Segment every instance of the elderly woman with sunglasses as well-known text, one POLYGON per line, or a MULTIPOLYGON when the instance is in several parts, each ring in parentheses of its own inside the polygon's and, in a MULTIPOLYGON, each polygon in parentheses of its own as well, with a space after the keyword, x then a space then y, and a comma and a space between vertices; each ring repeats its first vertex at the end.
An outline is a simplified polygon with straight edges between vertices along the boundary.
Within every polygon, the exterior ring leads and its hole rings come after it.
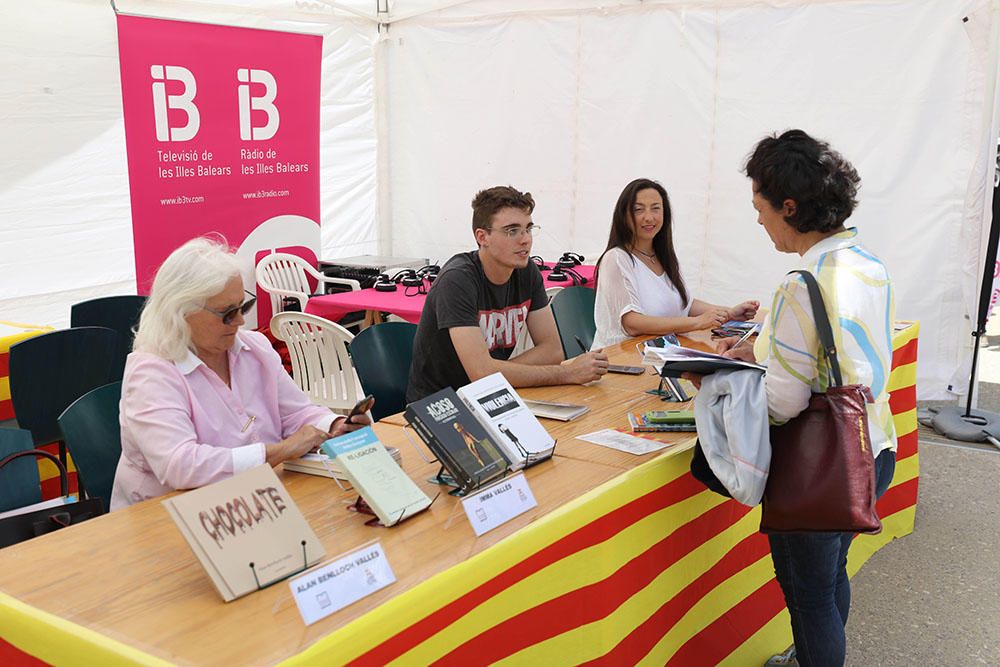
POLYGON ((139 323, 132 354, 128 358, 123 379, 120 417, 122 448, 110 504, 113 510, 178 489, 191 489, 213 483, 266 462, 272 466, 315 450, 324 440, 370 423, 365 415, 354 416, 350 424, 327 409, 312 404, 285 371, 276 352, 262 334, 239 329, 255 299, 245 300, 239 262, 225 245, 203 238, 190 241, 173 252, 159 268, 139 323))

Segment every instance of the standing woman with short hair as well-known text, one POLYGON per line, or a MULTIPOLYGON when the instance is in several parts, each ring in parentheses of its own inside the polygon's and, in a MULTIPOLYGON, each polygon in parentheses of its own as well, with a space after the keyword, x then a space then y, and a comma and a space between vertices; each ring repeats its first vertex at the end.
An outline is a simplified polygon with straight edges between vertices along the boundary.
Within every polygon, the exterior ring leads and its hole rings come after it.
MULTIPOLYGON (((884 264, 859 242, 857 230, 843 225, 855 208, 859 178, 853 166, 827 144, 798 129, 760 140, 746 164, 746 175, 752 180, 753 204, 761 224, 779 252, 801 255, 800 267, 812 273, 820 285, 836 344, 844 384, 861 384, 870 388, 875 400, 868 407, 870 437, 876 472, 876 496, 881 496, 890 484, 895 466, 896 437, 888 400, 888 382, 892 353, 893 287, 884 264)), ((845 567, 853 533, 793 533, 769 535, 772 559, 789 610, 794 641, 793 649, 768 661, 767 665, 841 666, 847 651, 845 629, 850 607, 850 585, 845 567)), ((827 391, 831 371, 821 348, 805 282, 796 274, 787 276, 774 294, 771 310, 752 352, 747 345, 727 350, 733 339, 720 342, 720 351, 729 356, 767 363, 765 384, 771 424, 782 424, 805 410, 812 394, 827 391)))
POLYGON ((615 206, 607 248, 598 261, 595 312, 596 332, 592 349, 599 349, 642 334, 684 333, 718 326, 729 320, 751 320, 760 305, 755 301, 747 301, 731 308, 711 304, 691 297, 683 279, 672 239, 672 217, 669 199, 662 185, 650 179, 641 178, 633 181, 624 188, 615 206))

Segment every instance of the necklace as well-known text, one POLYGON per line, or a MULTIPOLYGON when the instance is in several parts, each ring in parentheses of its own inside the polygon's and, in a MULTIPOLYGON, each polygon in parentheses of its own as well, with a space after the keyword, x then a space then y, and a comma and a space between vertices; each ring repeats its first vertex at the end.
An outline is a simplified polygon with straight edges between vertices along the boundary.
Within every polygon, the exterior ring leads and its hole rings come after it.
POLYGON ((647 258, 651 260, 656 258, 655 253, 647 253, 634 247, 634 251, 647 258))

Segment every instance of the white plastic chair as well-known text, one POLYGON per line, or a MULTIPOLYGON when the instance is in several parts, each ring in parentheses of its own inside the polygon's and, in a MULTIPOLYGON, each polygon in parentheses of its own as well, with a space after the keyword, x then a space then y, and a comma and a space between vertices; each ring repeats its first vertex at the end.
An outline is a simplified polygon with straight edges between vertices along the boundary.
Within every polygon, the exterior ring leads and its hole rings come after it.
POLYGON ((342 326, 315 315, 296 312, 284 312, 276 315, 271 319, 270 328, 274 336, 284 341, 288 347, 294 378, 297 384, 315 404, 346 412, 355 405, 362 393, 347 347, 354 336, 342 326))
POLYGON ((255 268, 256 282, 271 298, 271 313, 276 314, 282 311, 282 299, 286 297, 294 298, 298 301, 300 310, 304 312, 309 298, 309 276, 318 282, 317 289, 322 292, 323 284, 337 284, 347 286, 352 290, 360 290, 360 284, 357 280, 327 277, 318 271, 305 260, 295 255, 284 253, 273 253, 262 258, 255 268))

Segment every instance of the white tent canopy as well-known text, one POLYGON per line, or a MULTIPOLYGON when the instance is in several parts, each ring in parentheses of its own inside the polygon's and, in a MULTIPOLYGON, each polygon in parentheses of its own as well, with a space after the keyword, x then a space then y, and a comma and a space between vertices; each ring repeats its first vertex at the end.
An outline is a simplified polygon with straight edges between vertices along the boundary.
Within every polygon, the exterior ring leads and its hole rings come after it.
MULTIPOLYGON (((502 183, 530 190, 538 201, 536 253, 551 257, 570 249, 595 259, 605 246, 613 203, 624 184, 640 175, 661 181, 670 193, 682 270, 694 295, 721 303, 756 297, 764 301, 796 258, 777 254, 755 220, 742 162, 759 137, 794 126, 828 140, 854 163, 862 177, 861 205, 853 218, 867 244, 886 261, 897 285, 897 317, 922 320, 918 385, 921 398, 943 398, 965 387, 983 257, 997 135, 997 72, 1000 14, 999 0, 662 1, 474 0, 468 2, 264 0, 147 1, 118 2, 118 10, 145 15, 324 35, 321 128, 322 255, 329 258, 371 253, 442 259, 472 246, 469 201, 479 188, 502 183)), ((65 326, 70 304, 92 296, 135 291, 134 271, 114 13, 108 2, 50 0, 42 3, 11 3, 0 9, 4 160, 0 164, 0 320, 65 326)))

